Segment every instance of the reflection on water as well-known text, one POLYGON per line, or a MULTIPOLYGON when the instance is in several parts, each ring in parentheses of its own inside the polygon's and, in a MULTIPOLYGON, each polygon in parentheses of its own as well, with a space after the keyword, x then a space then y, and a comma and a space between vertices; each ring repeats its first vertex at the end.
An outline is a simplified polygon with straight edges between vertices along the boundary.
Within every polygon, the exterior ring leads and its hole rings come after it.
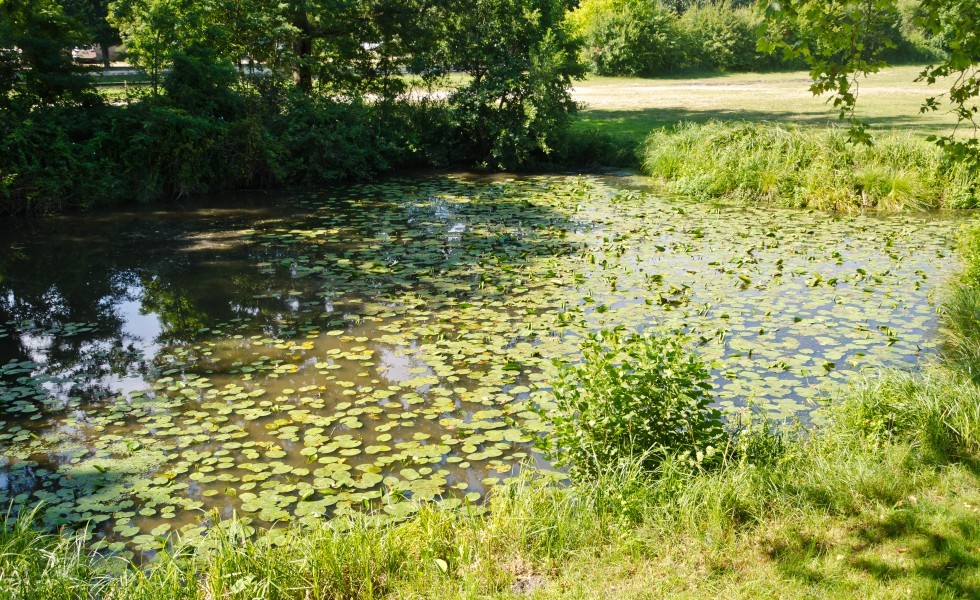
POLYGON ((162 535, 179 528, 191 538, 208 525, 212 509, 225 518, 237 510, 258 522, 314 518, 369 506, 396 517, 410 513, 419 499, 477 500, 488 485, 515 473, 523 460, 536 460, 530 442, 545 429, 529 404, 546 405, 553 358, 573 358, 584 332, 619 325, 634 329, 683 329, 714 368, 719 403, 730 407, 751 402, 778 417, 809 415, 815 398, 866 367, 913 365, 934 348, 934 289, 955 266, 945 250, 956 219, 942 216, 836 218, 801 212, 721 208, 648 196, 627 183, 589 178, 538 178, 516 181, 476 181, 447 177, 357 186, 303 196, 239 196, 183 209, 116 212, 27 223, 0 239, 0 358, 2 382, 0 501, 46 502, 49 524, 93 523, 120 549, 124 541, 145 552, 160 546, 162 535))

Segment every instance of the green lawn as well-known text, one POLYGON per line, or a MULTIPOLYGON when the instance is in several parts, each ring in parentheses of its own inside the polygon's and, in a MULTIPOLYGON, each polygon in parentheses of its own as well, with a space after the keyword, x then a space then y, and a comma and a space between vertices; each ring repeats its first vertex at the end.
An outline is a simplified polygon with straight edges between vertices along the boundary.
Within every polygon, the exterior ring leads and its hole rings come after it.
MULTIPOLYGON (((701 122, 713 119, 734 119, 754 121, 770 121, 825 126, 839 123, 837 110, 827 103, 827 97, 815 97, 809 90, 810 80, 806 71, 775 73, 718 74, 655 79, 590 77, 575 85, 573 97, 584 106, 575 124, 577 132, 595 128, 621 142, 639 144, 651 131, 683 121, 701 122)), ((868 120, 876 129, 912 131, 924 135, 949 132, 955 124, 955 117, 945 112, 920 114, 919 108, 925 98, 943 92, 942 82, 934 86, 913 82, 922 67, 904 66, 891 68, 860 81, 858 116, 868 120)))

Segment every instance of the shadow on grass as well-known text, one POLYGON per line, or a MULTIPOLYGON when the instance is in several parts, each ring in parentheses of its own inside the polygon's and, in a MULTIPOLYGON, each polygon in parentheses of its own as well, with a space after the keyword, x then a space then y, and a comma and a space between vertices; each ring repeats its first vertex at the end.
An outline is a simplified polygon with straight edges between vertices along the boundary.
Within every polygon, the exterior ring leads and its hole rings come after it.
MULTIPOLYGON (((710 120, 733 120, 757 122, 772 122, 810 126, 846 126, 846 122, 842 122, 836 118, 836 114, 828 109, 828 114, 816 114, 802 115, 796 112, 786 111, 733 110, 727 109, 699 110, 679 107, 675 108, 651 108, 636 110, 616 110, 586 109, 580 113, 572 129, 577 133, 593 130, 619 142, 630 143, 638 148, 652 131, 684 122, 706 122, 710 120)), ((870 117, 866 119, 875 129, 914 132, 926 136, 921 118, 918 114, 870 117)))
POLYGON ((869 578, 875 583, 892 589, 897 585, 903 585, 912 597, 980 598, 980 517, 961 499, 949 498, 939 505, 912 505, 894 510, 879 522, 865 518, 853 527, 843 541, 832 539, 829 535, 794 532, 790 539, 771 552, 770 557, 784 576, 807 586, 826 588, 832 592, 844 592, 848 581, 858 585, 869 578))
POLYGON ((950 515, 948 511, 942 515, 930 515, 911 510, 895 512, 880 523, 871 526, 861 532, 859 537, 873 548, 882 547, 882 552, 865 552, 850 563, 880 581, 888 581, 905 577, 913 577, 932 581, 941 589, 961 598, 980 598, 980 520, 975 513, 971 515, 950 515), (904 560, 892 561, 885 558, 889 551, 901 555, 904 560))

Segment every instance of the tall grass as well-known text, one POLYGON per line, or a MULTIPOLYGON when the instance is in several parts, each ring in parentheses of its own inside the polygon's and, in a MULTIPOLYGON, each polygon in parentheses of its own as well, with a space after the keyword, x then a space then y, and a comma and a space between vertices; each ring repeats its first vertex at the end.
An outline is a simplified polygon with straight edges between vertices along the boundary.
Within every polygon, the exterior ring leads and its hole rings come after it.
POLYGON ((958 250, 964 260, 966 266, 957 283, 942 307, 947 326, 943 331, 943 349, 946 360, 953 364, 976 384, 980 384, 980 226, 974 225, 963 228, 957 239, 958 250))
POLYGON ((960 165, 946 164, 939 148, 910 134, 895 133, 880 135, 871 147, 851 144, 844 130, 813 129, 766 123, 725 123, 715 121, 703 124, 684 124, 652 133, 646 141, 644 168, 648 174, 663 181, 673 191, 704 199, 720 199, 794 207, 806 207, 842 211, 872 208, 891 210, 920 210, 940 208, 972 208, 980 204, 980 179, 960 165))

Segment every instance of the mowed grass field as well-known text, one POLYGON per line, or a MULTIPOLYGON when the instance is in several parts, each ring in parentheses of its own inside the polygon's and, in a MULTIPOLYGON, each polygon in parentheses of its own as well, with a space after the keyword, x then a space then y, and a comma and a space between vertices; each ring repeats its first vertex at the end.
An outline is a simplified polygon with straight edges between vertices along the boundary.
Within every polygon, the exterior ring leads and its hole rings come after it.
MULTIPOLYGON (((597 130, 612 137, 619 142, 640 144, 653 130, 683 122, 704 122, 712 119, 779 122, 813 126, 831 126, 840 124, 837 111, 828 101, 828 97, 816 97, 810 91, 810 75, 804 71, 773 73, 710 74, 657 79, 590 77, 574 85, 573 98, 583 106, 575 122, 576 131, 597 130)), ((891 68, 860 80, 857 116, 868 121, 878 131, 907 131, 923 136, 951 132, 956 122, 955 116, 944 110, 922 114, 919 109, 925 98, 942 94, 949 86, 942 81, 932 86, 914 82, 922 66, 904 66, 891 68)))

